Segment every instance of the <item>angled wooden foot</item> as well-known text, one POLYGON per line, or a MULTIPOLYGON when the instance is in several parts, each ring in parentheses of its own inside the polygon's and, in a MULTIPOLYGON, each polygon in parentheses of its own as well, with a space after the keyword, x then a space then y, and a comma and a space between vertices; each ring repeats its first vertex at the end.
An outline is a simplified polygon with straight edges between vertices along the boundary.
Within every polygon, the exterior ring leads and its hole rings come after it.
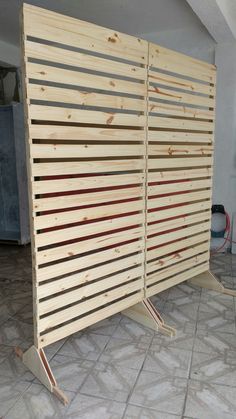
POLYGON ((124 314, 124 315, 139 323, 152 329, 160 332, 171 337, 175 336, 176 332, 175 329, 165 324, 165 323, 161 316, 152 303, 150 299, 144 299, 143 301, 121 312, 124 314))
POLYGON ((50 392, 55 394, 58 398, 64 405, 68 404, 68 400, 64 393, 58 388, 57 383, 55 379, 51 370, 43 349, 37 349, 33 344, 25 353, 18 347, 15 348, 15 352, 16 354, 28 368, 38 379, 50 392))
POLYGON ((216 277, 216 276, 209 271, 206 271, 196 276, 189 280, 189 282, 195 285, 212 290, 217 291, 221 293, 233 296, 236 296, 236 290, 231 289, 229 288, 225 288, 216 277))

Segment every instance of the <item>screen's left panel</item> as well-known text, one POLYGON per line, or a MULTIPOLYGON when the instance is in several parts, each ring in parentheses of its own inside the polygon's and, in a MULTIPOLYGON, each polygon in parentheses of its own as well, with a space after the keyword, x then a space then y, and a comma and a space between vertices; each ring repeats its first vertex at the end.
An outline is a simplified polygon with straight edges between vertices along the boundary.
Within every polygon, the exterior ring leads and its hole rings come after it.
POLYGON ((145 41, 72 18, 29 5, 23 5, 23 48, 26 115, 28 130, 28 151, 30 190, 30 198, 32 210, 32 234, 35 340, 36 347, 45 346, 126 308, 142 300, 144 285, 145 178, 145 167, 147 50, 148 46, 145 41))

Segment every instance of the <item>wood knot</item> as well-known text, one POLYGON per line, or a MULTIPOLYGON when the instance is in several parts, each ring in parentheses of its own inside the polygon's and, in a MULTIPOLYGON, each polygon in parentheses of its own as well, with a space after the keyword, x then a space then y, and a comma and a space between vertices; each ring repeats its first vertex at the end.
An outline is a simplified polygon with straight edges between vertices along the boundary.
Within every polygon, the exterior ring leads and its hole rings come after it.
POLYGON ((181 257, 179 253, 175 253, 174 257, 178 259, 182 258, 181 257))
POLYGON ((114 115, 112 115, 107 119, 106 123, 108 124, 111 124, 114 118, 114 115))
POLYGON ((115 43, 116 41, 117 40, 111 37, 108 37, 108 41, 112 43, 115 43))
POLYGON ((43 71, 41 71, 40 73, 41 75, 45 75, 47 74, 43 71))
POLYGON ((71 114, 69 114, 67 118, 70 119, 71 118, 71 114))
POLYGON ((114 87, 115 87, 115 83, 112 81, 111 80, 109 84, 114 87))

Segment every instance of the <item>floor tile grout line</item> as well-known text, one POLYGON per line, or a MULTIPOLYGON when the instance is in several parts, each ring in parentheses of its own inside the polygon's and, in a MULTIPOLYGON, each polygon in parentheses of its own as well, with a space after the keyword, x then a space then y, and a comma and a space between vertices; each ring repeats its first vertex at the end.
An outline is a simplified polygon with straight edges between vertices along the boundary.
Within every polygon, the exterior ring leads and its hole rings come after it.
MULTIPOLYGON (((135 388, 141 373, 143 371, 143 367, 147 357, 148 353, 148 351, 150 348, 155 336, 155 332, 154 332, 150 342, 149 343, 148 348, 147 346, 146 351, 144 359, 142 363, 141 368, 140 368, 135 381, 132 387, 132 389, 130 389, 130 391, 126 401, 126 405, 128 406, 130 400, 134 392, 134 390, 135 388)), ((122 415, 122 419, 124 419, 125 415, 124 417, 127 408, 126 407, 123 417, 122 415)))
POLYGON ((193 359, 194 346, 196 337, 197 325, 198 316, 199 312, 201 298, 202 292, 202 288, 200 291, 200 297, 197 312, 195 326, 194 332, 193 343, 192 347, 190 360, 189 367, 188 375, 187 380, 187 384, 186 388, 184 401, 183 405, 182 416, 184 416, 188 394, 189 382, 191 374, 192 363, 193 359))
POLYGON ((4 416, 5 418, 7 414, 8 416, 8 414, 21 399, 26 392, 27 391, 28 391, 31 386, 32 386, 33 382, 30 382, 29 384, 22 393, 20 393, 19 397, 17 397, 15 401, 9 410, 7 410, 7 411, 3 416, 3 418, 1 418, 0 419, 4 419, 4 416))

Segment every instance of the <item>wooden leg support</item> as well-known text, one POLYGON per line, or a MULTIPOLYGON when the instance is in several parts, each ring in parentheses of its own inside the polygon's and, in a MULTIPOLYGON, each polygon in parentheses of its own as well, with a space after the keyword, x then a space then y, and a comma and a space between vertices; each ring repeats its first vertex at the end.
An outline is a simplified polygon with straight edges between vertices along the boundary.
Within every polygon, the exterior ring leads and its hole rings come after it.
POLYGON ((123 311, 122 313, 126 316, 139 323, 163 334, 167 335, 171 337, 175 336, 176 332, 175 329, 165 324, 164 321, 154 306, 149 298, 123 311))
POLYGON ((200 274, 189 280, 189 282, 195 285, 212 290, 217 291, 221 293, 233 296, 236 296, 236 290, 225 288, 216 277, 216 276, 209 271, 203 272, 205 273, 200 274))
POLYGON ((51 370, 43 349, 37 349, 33 344, 25 353, 18 347, 15 348, 15 352, 16 354, 28 368, 38 379, 50 392, 55 394, 58 399, 65 405, 68 404, 68 400, 64 393, 58 388, 57 383, 55 379, 51 370))

